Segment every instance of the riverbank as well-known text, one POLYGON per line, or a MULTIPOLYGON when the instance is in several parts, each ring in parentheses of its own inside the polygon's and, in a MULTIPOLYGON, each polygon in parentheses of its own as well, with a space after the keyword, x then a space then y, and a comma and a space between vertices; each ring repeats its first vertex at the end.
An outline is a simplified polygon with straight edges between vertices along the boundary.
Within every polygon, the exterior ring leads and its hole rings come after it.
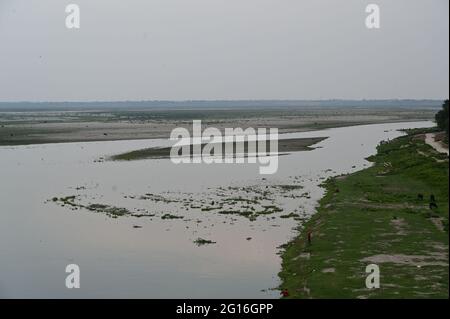
POLYGON ((301 234, 285 246, 282 254, 281 289, 286 289, 290 298, 448 298, 449 263, 448 258, 449 237, 448 232, 448 156, 439 153, 424 142, 423 132, 415 130, 408 135, 380 145, 377 154, 369 159, 375 165, 350 175, 333 178, 325 181, 326 194, 320 201, 317 212, 307 224, 299 230, 301 234), (370 290, 365 287, 366 265, 376 263, 380 269, 380 288, 370 290), (430 202, 436 203, 437 208, 430 209, 430 202), (311 244, 307 238, 307 233, 311 233, 311 244), (435 201, 429 199, 434 194, 435 201))
POLYGON ((278 128, 280 134, 318 130, 329 128, 369 124, 403 122, 433 119, 437 109, 424 107, 423 108, 383 107, 372 108, 339 106, 331 108, 327 107, 309 107, 285 108, 287 107, 248 109, 243 107, 230 109, 136 109, 83 109, 37 110, 0 112, 0 146, 78 142, 150 139, 167 139, 174 128, 181 127, 191 130, 193 120, 201 120, 204 127, 216 127, 223 133, 225 128, 278 128))

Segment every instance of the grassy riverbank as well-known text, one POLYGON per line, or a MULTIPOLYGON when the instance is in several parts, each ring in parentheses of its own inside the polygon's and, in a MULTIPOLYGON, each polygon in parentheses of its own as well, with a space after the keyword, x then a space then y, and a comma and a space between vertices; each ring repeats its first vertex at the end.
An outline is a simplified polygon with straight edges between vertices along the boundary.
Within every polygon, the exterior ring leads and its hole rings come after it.
POLYGON ((300 235, 284 247, 280 288, 288 290, 290 298, 448 298, 449 281, 448 252, 449 237, 448 230, 448 157, 438 153, 424 142, 423 134, 415 130, 408 135, 379 146, 377 154, 369 159, 375 164, 369 168, 350 175, 330 179, 324 185, 327 191, 319 206, 318 211, 300 231, 300 235), (365 287, 365 267, 372 262, 380 266, 380 288, 370 290, 365 287), (429 209, 430 195, 435 195, 437 208, 429 209), (312 232, 312 243, 307 242, 307 232, 312 232), (423 194, 423 200, 417 194, 423 194))

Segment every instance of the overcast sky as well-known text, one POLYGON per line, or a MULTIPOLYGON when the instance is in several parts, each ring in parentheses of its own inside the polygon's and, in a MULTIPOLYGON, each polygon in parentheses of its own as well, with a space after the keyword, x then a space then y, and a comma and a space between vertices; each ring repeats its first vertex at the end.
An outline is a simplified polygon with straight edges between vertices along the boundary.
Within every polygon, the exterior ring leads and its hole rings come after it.
POLYGON ((439 0, 173 0, 0 0, 0 101, 167 100, 205 99, 322 99, 447 98, 449 94, 449 0, 439 0), (65 6, 70 3, 79 4, 81 11, 81 29, 70 30, 65 27, 65 6), (370 3, 379 4, 381 11, 381 28, 368 30, 365 25, 365 6, 370 3))

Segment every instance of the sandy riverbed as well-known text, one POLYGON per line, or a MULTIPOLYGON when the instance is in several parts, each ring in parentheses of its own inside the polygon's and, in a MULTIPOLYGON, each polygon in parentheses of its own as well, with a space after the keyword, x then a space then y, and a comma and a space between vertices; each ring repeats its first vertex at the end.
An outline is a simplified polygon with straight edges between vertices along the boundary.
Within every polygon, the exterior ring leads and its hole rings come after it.
POLYGON ((383 108, 342 108, 265 109, 257 110, 240 109, 234 110, 172 110, 168 111, 150 110, 128 110, 124 109, 109 111, 88 110, 78 111, 4 112, 0 112, 0 145, 17 145, 70 142, 125 140, 162 138, 168 138, 172 130, 177 127, 192 128, 192 119, 201 119, 204 126, 215 127, 219 129, 240 127, 244 129, 250 127, 278 128, 280 133, 298 132, 363 124, 370 124, 422 120, 428 120, 433 118, 435 111, 431 109, 383 108))

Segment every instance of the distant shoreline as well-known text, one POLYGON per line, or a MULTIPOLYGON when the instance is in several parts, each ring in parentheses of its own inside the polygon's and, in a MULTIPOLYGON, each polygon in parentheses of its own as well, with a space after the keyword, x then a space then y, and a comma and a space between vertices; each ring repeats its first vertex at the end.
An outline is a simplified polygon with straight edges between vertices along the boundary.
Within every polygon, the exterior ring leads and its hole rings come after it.
POLYGON ((435 108, 423 107, 337 107, 262 107, 246 107, 205 109, 181 108, 177 109, 171 108, 160 109, 152 108, 138 109, 128 108, 106 109, 90 109, 63 111, 53 110, 49 111, 9 112, 0 112, 0 146, 60 143, 150 139, 168 139, 173 128, 182 127, 190 129, 193 120, 201 120, 204 127, 215 127, 222 131, 226 128, 278 128, 279 133, 289 133, 310 131, 330 128, 359 125, 433 120, 436 113, 435 108))
MULTIPOLYGON (((53 130, 43 131, 38 135, 28 134, 26 129, 23 129, 25 137, 18 140, 13 140, 14 137, 2 136, 2 129, 0 126, 0 147, 5 146, 18 146, 37 145, 48 144, 71 143, 96 142, 105 142, 135 140, 168 139, 169 137, 169 131, 167 134, 157 133, 154 135, 148 135, 148 132, 131 132, 121 137, 115 136, 106 135, 99 133, 93 136, 88 136, 91 131, 87 130, 86 134, 75 134, 71 137, 70 127, 68 127, 64 137, 60 137, 58 133, 54 133, 53 130)), ((428 118, 422 119, 400 120, 395 120, 379 122, 375 121, 371 122, 335 123, 329 125, 325 124, 313 126, 306 126, 299 128, 281 128, 279 131, 280 134, 295 133, 309 132, 326 129, 364 125, 395 123, 426 121, 432 120, 428 118)), ((97 132, 101 128, 96 128, 97 132)), ((81 129, 78 125, 77 129, 81 129)), ((140 131, 138 127, 136 131, 140 131)))
POLYGON ((293 99, 285 100, 281 99, 265 100, 253 100, 249 99, 243 100, 155 100, 133 101, 44 101, 40 102, 24 101, 8 101, 0 102, 0 111, 42 111, 59 110, 63 111, 89 109, 108 109, 127 108, 146 109, 144 108, 157 109, 177 109, 194 108, 192 109, 241 108, 284 108, 339 107, 382 107, 395 108, 399 107, 416 108, 440 108, 445 98, 440 99, 334 99, 312 100, 293 99))

